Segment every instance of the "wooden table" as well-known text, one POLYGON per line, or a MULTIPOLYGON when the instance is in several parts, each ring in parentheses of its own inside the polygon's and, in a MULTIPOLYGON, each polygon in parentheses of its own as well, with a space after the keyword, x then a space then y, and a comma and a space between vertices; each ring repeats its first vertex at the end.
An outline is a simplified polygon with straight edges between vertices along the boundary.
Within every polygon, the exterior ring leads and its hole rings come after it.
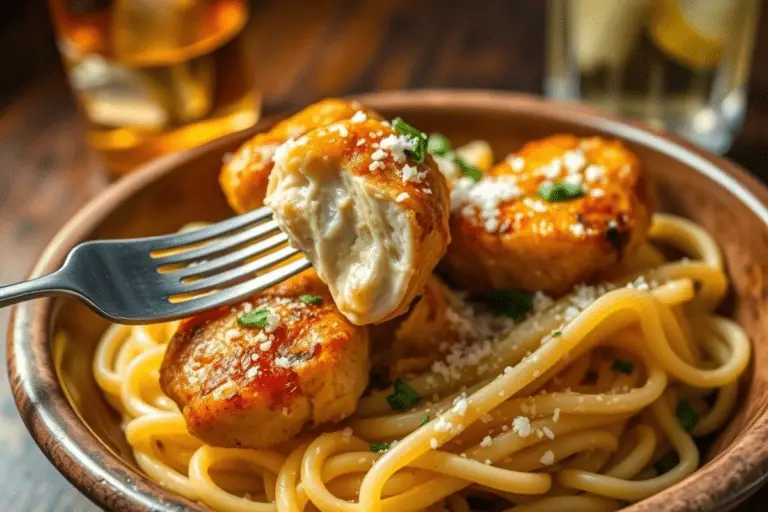
MULTIPOLYGON (((267 114, 298 107, 320 97, 380 89, 447 87, 504 89, 536 93, 540 91, 544 64, 544 3, 537 0, 471 2, 409 1, 395 2, 322 0, 286 7, 279 2, 260 2, 253 14, 254 52, 267 114)), ((0 53, 29 45, 40 67, 29 72, 29 61, 18 57, 10 63, 26 73, 24 80, 10 80, 0 95, 0 284, 22 279, 42 247, 79 207, 109 184, 98 158, 84 143, 81 122, 60 69, 56 64, 52 40, 42 7, 32 7, 11 30, 16 42, 0 38, 0 53)), ((48 464, 24 429, 13 404, 3 369, 0 379, 0 511, 9 512, 97 510, 48 464)), ((768 68, 764 63, 768 48, 768 9, 763 10, 745 126, 729 156, 764 179, 768 179, 768 68)), ((768 510, 768 491, 764 491, 741 510, 768 510)), ((5 332, 8 313, 0 310, 0 332, 5 332)))

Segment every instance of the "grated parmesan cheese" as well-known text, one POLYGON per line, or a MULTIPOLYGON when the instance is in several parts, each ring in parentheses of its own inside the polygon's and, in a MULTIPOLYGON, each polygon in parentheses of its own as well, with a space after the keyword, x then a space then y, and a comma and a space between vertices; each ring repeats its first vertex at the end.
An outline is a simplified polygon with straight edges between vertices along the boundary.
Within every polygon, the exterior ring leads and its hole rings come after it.
POLYGON ((357 111, 350 119, 351 124, 352 123, 359 123, 363 122, 367 120, 367 116, 365 112, 361 111, 357 111))
POLYGON ((578 186, 582 185, 583 179, 583 177, 579 174, 569 174, 569 175, 565 177, 563 181, 568 184, 578 186))
POLYGON ((383 149, 379 148, 371 154, 371 159, 375 161, 380 160, 384 160, 382 159, 386 158, 387 154, 383 149))
POLYGON ((518 198, 522 196, 522 191, 517 184, 517 178, 513 176, 495 176, 475 181, 467 176, 457 179, 451 192, 451 207, 453 211, 460 210, 466 218, 471 219, 477 216, 483 221, 488 232, 496 232, 499 226, 500 208, 503 204, 518 198))
POLYGON ((588 183, 594 183, 604 178, 605 176, 605 170, 602 166, 594 165, 588 165, 584 172, 584 177, 588 183))
POLYGON ((523 438, 528 437, 532 433, 532 429, 528 418, 523 416, 518 416, 513 420, 512 425, 513 432, 519 436, 523 438))
POLYGON ((579 149, 574 150, 570 150, 565 153, 562 160, 565 167, 569 174, 575 173, 581 170, 586 164, 586 159, 583 151, 579 149))
POLYGON ((405 135, 396 135, 392 134, 384 138, 380 141, 380 148, 391 152, 394 160, 399 163, 404 162, 406 157, 405 151, 412 151, 415 147, 414 141, 405 135))
POLYGON ((540 167, 534 171, 534 174, 538 174, 544 176, 548 180, 553 180, 559 177, 561 173, 562 161, 557 158, 547 164, 540 167))
POLYGON ((400 203, 405 201, 410 198, 410 195, 406 192, 401 192, 396 198, 396 202, 400 203))
POLYGON ((455 403, 453 407, 453 411, 459 415, 463 417, 466 413, 469 405, 469 400, 462 397, 455 401, 455 403))
POLYGON ((605 191, 602 189, 596 188, 594 188, 590 190, 590 196, 595 197, 601 197, 605 196, 605 191))
POLYGON ((564 317, 566 321, 571 321, 576 318, 579 314, 580 312, 576 307, 570 306, 565 310, 564 315, 564 317))
POLYGON ((525 162, 523 158, 515 155, 509 155, 507 158, 508 163, 513 171, 518 172, 522 171, 524 168, 525 162))
POLYGON ((426 172, 419 172, 417 167, 406 164, 402 167, 401 174, 403 182, 408 182, 421 183, 423 178, 426 176, 426 172))
POLYGON ((302 136, 297 139, 289 139, 279 146, 278 146, 273 155, 272 159, 275 163, 284 161, 292 150, 296 148, 304 145, 308 142, 308 138, 306 136, 302 136))
POLYGON ((440 416, 434 425, 433 429, 437 432, 449 432, 452 427, 452 423, 445 420, 443 416, 440 416))
POLYGON ((342 138, 344 138, 348 137, 349 133, 348 129, 343 125, 341 124, 334 124, 328 128, 329 133, 330 132, 335 132, 339 134, 342 138))
POLYGON ((274 332, 280 324, 282 318, 274 312, 270 310, 266 318, 266 324, 264 327, 264 331, 268 333, 274 332))
POLYGON ((279 367, 281 368, 288 369, 292 367, 292 365, 291 361, 288 357, 282 356, 278 356, 275 360, 275 364, 279 367))
POLYGON ((586 235, 586 231, 583 225, 579 223, 569 225, 569 229, 574 236, 578 237, 582 237, 586 235))
POLYGON ((555 457, 553 452, 551 451, 553 450, 547 450, 542 456, 540 460, 541 463, 547 466, 549 466, 553 465, 555 461, 555 457))
POLYGON ((383 169, 386 167, 384 163, 380 161, 373 161, 369 166, 369 171, 371 172, 375 172, 379 169, 383 169))
POLYGON ((554 300, 550 297, 540 291, 534 293, 532 301, 533 302, 532 307, 534 313, 538 313, 547 309, 554 304, 554 300))

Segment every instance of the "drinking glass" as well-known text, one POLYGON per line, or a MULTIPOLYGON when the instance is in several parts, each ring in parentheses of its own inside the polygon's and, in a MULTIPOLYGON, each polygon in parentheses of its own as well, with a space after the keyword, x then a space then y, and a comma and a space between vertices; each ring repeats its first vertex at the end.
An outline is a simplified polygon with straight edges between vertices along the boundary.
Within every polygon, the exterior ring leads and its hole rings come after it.
POLYGON ((69 81, 88 124, 87 135, 89 143, 102 153, 107 169, 120 176, 153 157, 198 145, 224 134, 250 127, 256 123, 260 115, 261 99, 255 87, 255 76, 247 45, 248 0, 48 0, 57 35, 58 44, 68 75, 69 81))
POLYGON ((705 149, 721 153, 727 151, 743 120, 748 76, 760 5, 759 0, 550 0, 548 16, 548 61, 545 93, 553 99, 588 103, 618 115, 638 118, 682 135, 705 149))

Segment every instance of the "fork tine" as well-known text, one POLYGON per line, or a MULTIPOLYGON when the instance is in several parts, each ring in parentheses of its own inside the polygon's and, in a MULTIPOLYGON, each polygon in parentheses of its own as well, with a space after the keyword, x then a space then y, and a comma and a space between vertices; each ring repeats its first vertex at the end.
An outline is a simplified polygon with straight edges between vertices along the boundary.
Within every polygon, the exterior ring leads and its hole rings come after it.
POLYGON ((189 283, 179 283, 166 290, 170 295, 203 292, 216 288, 220 288, 226 286, 236 283, 259 271, 275 265, 299 253, 297 249, 287 246, 256 260, 221 273, 189 283))
POLYGON ((168 236, 168 235, 149 237, 142 239, 142 242, 149 243, 149 251, 154 251, 174 248, 201 242, 224 235, 228 233, 242 228, 252 223, 262 221, 271 218, 272 212, 266 206, 252 211, 233 217, 198 230, 168 236))
MULTIPOLYGON (((211 256, 225 252, 237 246, 279 230, 276 220, 271 220, 237 233, 231 236, 202 247, 182 252, 156 258, 155 261, 158 266, 186 263, 198 260, 206 259, 211 256)), ((283 241, 288 241, 286 237, 283 241)))
POLYGON ((174 278, 185 279, 191 277, 204 277, 225 269, 245 260, 256 256, 266 251, 279 246, 287 242, 288 238, 283 232, 279 234, 218 257, 199 264, 188 266, 168 274, 174 278))
POLYGON ((186 301, 173 304, 171 314, 178 317, 187 316, 193 311, 202 311, 222 306, 243 299, 277 284, 311 267, 311 263, 303 257, 302 259, 292 262, 255 278, 220 291, 186 301))

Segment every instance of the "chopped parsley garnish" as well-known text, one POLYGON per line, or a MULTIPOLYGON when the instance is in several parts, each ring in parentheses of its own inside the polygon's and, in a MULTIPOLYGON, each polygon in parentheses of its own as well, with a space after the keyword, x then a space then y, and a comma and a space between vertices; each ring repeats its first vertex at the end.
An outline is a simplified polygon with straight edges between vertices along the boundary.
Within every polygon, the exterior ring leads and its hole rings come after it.
POLYGON ((458 166, 463 174, 468 177, 476 181, 480 180, 482 176, 482 172, 476 168, 468 164, 461 159, 456 157, 455 162, 458 166))
MULTIPOLYGON (((436 133, 431 133, 427 142, 427 151, 434 155, 448 157, 452 157, 452 146, 450 140, 442 134, 436 133)), ((454 157, 453 160, 460 170, 462 174, 476 181, 480 180, 482 176, 482 172, 478 169, 458 157, 454 157)))
POLYGON ((558 330, 556 330, 550 335, 553 337, 560 337, 562 334, 562 332, 558 330))
POLYGON ((584 195, 584 189, 579 185, 563 182, 556 182, 554 183, 542 183, 537 190, 539 197, 549 202, 557 202, 566 201, 578 198, 584 195))
POLYGON ((427 149, 427 141, 426 137, 422 132, 406 122, 401 118, 397 118, 393 120, 392 125, 401 135, 405 135, 413 141, 415 145, 413 150, 406 150, 406 153, 414 159, 418 163, 423 163, 424 161, 427 149))
POLYGON ((371 451, 375 453, 379 453, 388 450, 390 446, 390 443, 386 442, 379 442, 371 444, 371 451))
POLYGON ((405 410, 422 400, 421 395, 402 379, 398 378, 394 384, 394 390, 393 394, 387 396, 387 401, 391 409, 396 410, 405 410))
POLYGON ((490 306, 497 312, 510 317, 517 321, 522 320, 525 316, 533 307, 533 294, 529 292, 513 290, 497 290, 492 292, 487 296, 490 306))
POLYGON ((673 452, 665 455, 654 465, 659 474, 663 474, 668 472, 678 465, 679 460, 677 454, 673 452))
POLYGON ((679 401, 676 411, 677 419, 684 430, 689 431, 695 427, 699 420, 699 415, 697 411, 692 408, 686 399, 679 401))
POLYGON ((615 359, 612 365, 612 370, 618 373, 628 374, 632 374, 634 370, 634 362, 619 359, 615 359))
POLYGON ((429 422, 429 415, 426 415, 422 420, 419 425, 419 427, 421 427, 425 425, 429 422))
POLYGON ((252 311, 241 316, 237 320, 239 325, 249 327, 257 327, 261 328, 266 326, 269 313, 268 309, 261 309, 252 311))
POLYGON ((322 302, 322 298, 323 297, 309 294, 306 294, 299 296, 299 301, 306 304, 313 305, 320 305, 322 302))
POLYGON ((437 133, 433 133, 429 135, 427 143, 427 151, 432 154, 440 156, 445 156, 452 151, 452 146, 450 140, 442 134, 437 133))

